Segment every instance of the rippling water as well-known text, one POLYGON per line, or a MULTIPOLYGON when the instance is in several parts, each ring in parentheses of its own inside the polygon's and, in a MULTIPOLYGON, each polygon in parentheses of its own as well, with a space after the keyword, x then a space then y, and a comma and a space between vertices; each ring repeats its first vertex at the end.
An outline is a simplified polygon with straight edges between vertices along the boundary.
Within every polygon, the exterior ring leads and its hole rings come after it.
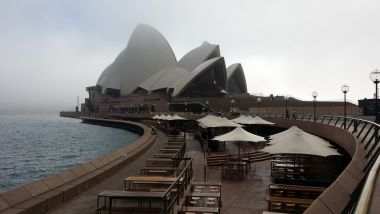
POLYGON ((0 115, 0 192, 44 177, 50 174, 58 172, 95 158, 136 140, 140 136, 125 130, 94 125, 84 124, 78 119, 62 118, 56 115, 0 115))

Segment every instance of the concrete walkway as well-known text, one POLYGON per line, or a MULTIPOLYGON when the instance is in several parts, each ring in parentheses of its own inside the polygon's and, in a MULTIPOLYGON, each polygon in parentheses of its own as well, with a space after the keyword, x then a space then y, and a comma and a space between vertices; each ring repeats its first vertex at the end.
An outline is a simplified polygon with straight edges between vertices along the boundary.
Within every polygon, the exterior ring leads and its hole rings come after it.
POLYGON ((145 167, 146 165, 146 160, 153 157, 153 154, 157 153, 164 145, 167 141, 167 137, 162 132, 158 132, 158 138, 151 148, 137 159, 112 176, 108 178, 102 182, 96 185, 80 195, 50 211, 47 213, 54 214, 94 214, 95 212, 97 200, 97 194, 106 189, 111 190, 123 190, 123 182, 126 177, 140 174, 140 168, 145 167))
MULTIPOLYGON (((223 201, 222 213, 231 214, 261 213, 268 208, 265 199, 268 194, 268 186, 270 183, 270 168, 269 161, 254 164, 256 169, 252 167, 246 179, 241 181, 221 181, 221 171, 220 167, 209 167, 207 173, 208 181, 218 181, 222 182, 222 203, 223 201)), ((149 150, 136 160, 112 176, 95 186, 91 188, 79 196, 49 212, 49 214, 91 214, 95 213, 97 194, 106 189, 123 190, 123 181, 126 177, 140 174, 140 168, 145 166, 146 160, 153 157, 153 154, 158 152, 164 145, 167 141, 167 137, 162 132, 158 132, 158 140, 149 150)), ((186 157, 193 158, 194 181, 204 181, 204 155, 202 151, 201 145, 197 140, 187 139, 187 150, 186 157)), ((225 146, 228 151, 236 152, 236 145, 231 145, 225 146)))
MULTIPOLYGON (((270 167, 270 160, 251 164, 252 167, 247 176, 245 180, 222 180, 221 167, 208 167, 207 174, 208 181, 215 181, 222 182, 222 201, 223 205, 222 209, 222 213, 229 214, 261 214, 263 211, 268 209, 266 198, 269 193, 269 184, 271 184, 270 167)), ((204 178, 204 159, 202 149, 200 143, 195 140, 188 140, 187 149, 188 147, 188 156, 193 158, 194 180, 198 180, 202 181, 204 178)), ((226 144, 226 151, 232 154, 238 154, 238 145, 234 143, 226 144)), ((253 151, 254 146, 248 143, 245 147, 246 151, 253 151)))

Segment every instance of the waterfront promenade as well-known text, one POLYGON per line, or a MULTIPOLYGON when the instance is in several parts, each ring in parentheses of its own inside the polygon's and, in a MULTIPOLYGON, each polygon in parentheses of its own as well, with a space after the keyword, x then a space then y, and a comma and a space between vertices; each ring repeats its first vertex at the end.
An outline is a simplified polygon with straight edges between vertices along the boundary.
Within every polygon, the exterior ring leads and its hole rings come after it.
MULTIPOLYGON (((238 212, 241 214, 256 213, 258 214, 267 209, 267 204, 265 200, 270 182, 270 170, 269 161, 261 162, 255 164, 256 169, 250 171, 246 179, 242 181, 222 181, 222 203, 223 201, 222 213, 233 214, 238 212)), ((48 212, 50 214, 91 214, 95 213, 97 194, 104 190, 119 190, 123 189, 123 181, 127 176, 139 175, 140 169, 145 166, 146 160, 152 157, 167 141, 167 137, 163 132, 158 132, 158 138, 155 144, 137 159, 123 168, 118 172, 69 201, 48 212)), ((204 177, 204 159, 202 150, 199 142, 191 139, 187 141, 187 151, 185 156, 193 158, 194 181, 203 181, 204 177)), ((208 174, 209 181, 221 181, 221 173, 219 167, 209 167, 208 174)), ((235 150, 235 145, 229 145, 228 150, 235 150)))
POLYGON ((97 196, 100 192, 107 189, 110 190, 123 190, 123 181, 126 177, 140 174, 140 168, 144 167, 146 163, 146 159, 151 158, 159 149, 163 147, 164 143, 167 142, 167 137, 162 132, 158 132, 158 138, 154 144, 144 153, 131 163, 127 165, 123 168, 114 174, 98 184, 92 187, 78 196, 48 212, 52 214, 68 214, 66 213, 75 214, 91 214, 95 213, 97 196))

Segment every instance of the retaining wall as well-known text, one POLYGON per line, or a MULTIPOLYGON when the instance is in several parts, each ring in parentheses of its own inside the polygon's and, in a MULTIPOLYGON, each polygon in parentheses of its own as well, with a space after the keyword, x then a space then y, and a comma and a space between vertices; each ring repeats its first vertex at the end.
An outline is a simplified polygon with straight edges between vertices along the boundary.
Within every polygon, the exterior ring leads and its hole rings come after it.
POLYGON ((325 124, 314 123, 305 121, 277 119, 268 119, 268 121, 274 122, 278 126, 288 128, 293 125, 295 125, 307 132, 317 135, 336 143, 344 149, 351 157, 351 161, 339 176, 312 204, 304 213, 314 213, 335 214, 342 213, 349 202, 352 194, 364 175, 363 170, 366 164, 365 151, 362 145, 358 143, 356 138, 349 132, 343 129, 325 124))
POLYGON ((82 118, 83 122, 87 123, 124 128, 141 134, 141 137, 134 142, 123 147, 115 150, 110 153, 79 165, 73 168, 64 171, 13 189, 0 193, 0 214, 26 214, 43 213, 62 203, 63 203, 87 190, 91 187, 102 181, 116 172, 120 169, 133 161, 146 151, 156 140, 156 135, 151 135, 150 128, 142 124, 126 121, 82 118))

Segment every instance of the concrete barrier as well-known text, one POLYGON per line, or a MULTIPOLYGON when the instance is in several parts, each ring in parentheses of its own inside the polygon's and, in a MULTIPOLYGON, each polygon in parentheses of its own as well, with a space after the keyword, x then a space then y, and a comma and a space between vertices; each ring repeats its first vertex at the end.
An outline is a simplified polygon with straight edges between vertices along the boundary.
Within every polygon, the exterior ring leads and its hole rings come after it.
POLYGON ((85 122, 107 126, 118 127, 123 127, 132 130, 142 135, 135 142, 111 152, 98 158, 79 165, 75 167, 47 177, 13 189, 0 193, 0 214, 26 214, 43 213, 62 203, 63 203, 85 191, 89 188, 97 184, 123 167, 135 160, 149 148, 151 144, 156 141, 157 136, 150 133, 150 128, 142 124, 131 122, 114 120, 94 119, 84 119, 85 122))

